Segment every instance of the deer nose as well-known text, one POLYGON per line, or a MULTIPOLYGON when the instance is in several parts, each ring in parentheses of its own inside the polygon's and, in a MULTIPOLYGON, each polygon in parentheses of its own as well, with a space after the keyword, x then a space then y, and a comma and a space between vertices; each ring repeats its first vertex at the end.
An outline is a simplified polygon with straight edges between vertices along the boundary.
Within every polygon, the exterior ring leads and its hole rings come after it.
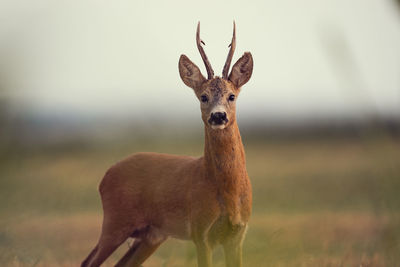
POLYGON ((211 113, 210 120, 209 118, 209 123, 212 124, 220 125, 228 122, 228 120, 226 116, 226 112, 214 112, 216 113, 211 113))

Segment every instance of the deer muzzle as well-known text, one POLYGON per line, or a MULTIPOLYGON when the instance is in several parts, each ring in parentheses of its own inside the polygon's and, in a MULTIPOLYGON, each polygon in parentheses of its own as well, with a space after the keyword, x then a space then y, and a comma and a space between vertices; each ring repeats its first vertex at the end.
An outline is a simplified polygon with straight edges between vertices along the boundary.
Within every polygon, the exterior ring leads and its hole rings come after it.
MULTIPOLYGON (((213 114, 212 112, 208 121, 211 126, 222 126, 228 123, 227 115, 226 112, 214 112, 213 114)), ((217 127, 215 128, 219 128, 221 127, 217 127)))

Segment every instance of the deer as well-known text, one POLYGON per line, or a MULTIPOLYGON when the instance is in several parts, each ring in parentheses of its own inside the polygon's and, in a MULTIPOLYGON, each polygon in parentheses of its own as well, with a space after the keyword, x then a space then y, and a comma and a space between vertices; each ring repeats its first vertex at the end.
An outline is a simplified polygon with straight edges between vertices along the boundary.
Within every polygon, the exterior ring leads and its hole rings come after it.
POLYGON ((222 73, 222 77, 214 76, 214 72, 203 48, 204 43, 200 38, 200 21, 197 26, 196 44, 206 68, 208 79, 204 77, 199 68, 183 53, 179 60, 179 74, 184 84, 193 90, 200 103, 201 114, 205 132, 204 156, 198 157, 185 156, 146 152, 142 152, 131 155, 112 166, 106 172, 99 186, 103 210, 103 221, 100 238, 96 246, 82 263, 82 267, 100 266, 117 248, 129 238, 134 238, 133 244, 115 266, 139 267, 168 237, 192 241, 196 246, 198 267, 212 267, 212 251, 218 245, 223 245, 226 267, 242 267, 242 248, 252 208, 252 188, 247 171, 244 148, 236 119, 236 101, 242 87, 251 78, 253 67, 253 59, 251 53, 247 52, 234 64, 229 74, 229 69, 236 46, 236 25, 233 21, 233 35, 228 54, 222 73))

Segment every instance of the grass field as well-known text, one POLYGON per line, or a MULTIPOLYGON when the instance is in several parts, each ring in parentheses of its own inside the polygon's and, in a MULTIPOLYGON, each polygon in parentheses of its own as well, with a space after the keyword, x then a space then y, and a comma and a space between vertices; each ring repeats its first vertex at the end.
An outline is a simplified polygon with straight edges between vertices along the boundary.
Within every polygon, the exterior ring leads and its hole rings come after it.
MULTIPOLYGON (((400 139, 374 135, 357 138, 332 138, 280 139, 268 141, 245 139, 248 170, 253 184, 254 208, 247 237, 244 244, 244 266, 400 266, 400 139)), ((202 155, 202 140, 195 141, 166 139, 162 140, 144 140, 132 142, 109 143, 99 146, 86 143, 47 147, 37 147, 12 151, 0 160, 0 266, 77 266, 96 243, 100 230, 102 216, 101 205, 97 190, 97 186, 107 168, 116 161, 135 151, 151 151, 195 155, 202 155)), ((143 266, 196 266, 196 256, 193 243, 170 239, 155 253, 143 266)), ((112 266, 128 247, 131 240, 121 246, 104 265, 112 266)), ((222 249, 217 249, 214 255, 215 266, 224 266, 222 249)))

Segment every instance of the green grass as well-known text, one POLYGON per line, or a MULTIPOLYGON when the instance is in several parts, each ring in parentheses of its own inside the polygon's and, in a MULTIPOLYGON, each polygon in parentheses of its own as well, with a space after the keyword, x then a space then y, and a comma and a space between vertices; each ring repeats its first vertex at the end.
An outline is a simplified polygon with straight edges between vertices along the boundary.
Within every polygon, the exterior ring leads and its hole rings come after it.
MULTIPOLYGON (((400 261, 400 145, 399 140, 378 136, 359 138, 343 138, 265 141, 245 140, 248 171, 253 184, 254 208, 247 237, 244 244, 244 266, 397 266, 400 261)), ((100 229, 102 216, 101 205, 97 190, 97 186, 106 169, 116 161, 136 151, 154 151, 180 154, 201 155, 203 150, 201 139, 197 141, 165 139, 115 143, 110 143, 99 146, 93 145, 50 147, 38 147, 34 149, 14 151, 0 161, 0 266, 77 266, 96 243, 100 229)), ((193 243, 170 239, 146 262, 145 266, 196 266, 196 255, 193 243)), ((128 247, 128 242, 120 247, 107 262, 105 266, 112 266, 128 247)), ((215 253, 215 266, 223 266, 223 252, 219 248, 215 253)))

